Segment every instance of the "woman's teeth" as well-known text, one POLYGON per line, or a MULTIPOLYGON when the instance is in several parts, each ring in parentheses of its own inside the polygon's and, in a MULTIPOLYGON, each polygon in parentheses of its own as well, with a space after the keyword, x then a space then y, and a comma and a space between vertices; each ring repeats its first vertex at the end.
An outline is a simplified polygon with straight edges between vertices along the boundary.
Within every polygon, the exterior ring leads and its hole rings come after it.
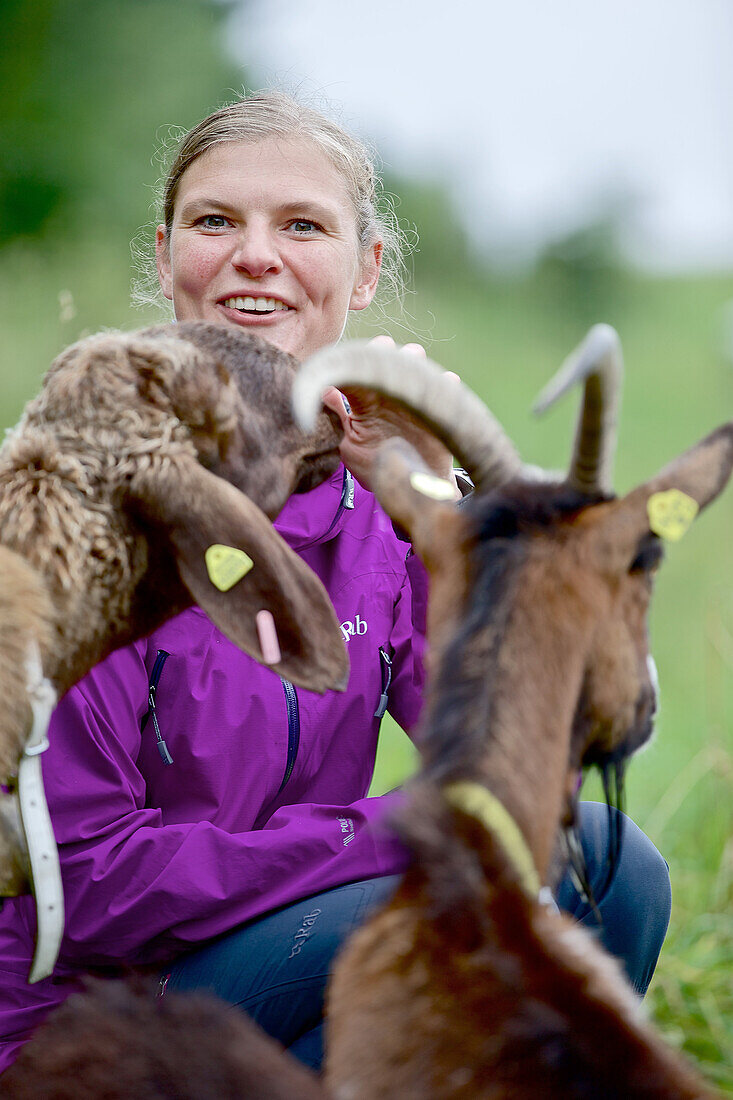
POLYGON ((225 307, 234 308, 240 311, 261 313, 288 310, 289 308, 285 303, 277 299, 258 297, 260 298, 248 297, 233 297, 225 300, 223 303, 225 307))

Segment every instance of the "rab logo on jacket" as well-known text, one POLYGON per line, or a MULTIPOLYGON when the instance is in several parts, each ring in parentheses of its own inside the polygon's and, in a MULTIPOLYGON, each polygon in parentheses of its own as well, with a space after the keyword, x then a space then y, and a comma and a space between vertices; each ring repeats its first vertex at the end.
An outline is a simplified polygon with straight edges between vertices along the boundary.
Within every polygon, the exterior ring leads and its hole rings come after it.
POLYGON ((344 638, 344 641, 348 643, 350 636, 357 635, 363 635, 367 633, 368 627, 368 623, 357 614, 353 622, 347 620, 340 624, 342 633, 344 638))

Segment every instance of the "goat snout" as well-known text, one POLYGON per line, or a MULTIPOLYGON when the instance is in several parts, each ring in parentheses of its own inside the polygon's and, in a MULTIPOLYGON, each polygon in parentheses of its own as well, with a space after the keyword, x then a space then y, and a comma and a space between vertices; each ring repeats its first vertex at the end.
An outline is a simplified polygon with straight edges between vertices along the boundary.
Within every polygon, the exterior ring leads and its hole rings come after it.
POLYGON ((310 437, 311 447, 303 456, 294 489, 295 493, 304 493, 316 487, 333 474, 339 465, 340 457, 339 447, 343 436, 343 429, 338 415, 331 409, 325 407, 319 419, 316 432, 310 437))
POLYGON ((649 680, 642 685, 637 699, 633 724, 624 742, 625 755, 630 756, 651 739, 654 728, 654 723, 658 707, 658 693, 656 675, 656 668, 652 658, 648 656, 648 663, 651 667, 649 680))

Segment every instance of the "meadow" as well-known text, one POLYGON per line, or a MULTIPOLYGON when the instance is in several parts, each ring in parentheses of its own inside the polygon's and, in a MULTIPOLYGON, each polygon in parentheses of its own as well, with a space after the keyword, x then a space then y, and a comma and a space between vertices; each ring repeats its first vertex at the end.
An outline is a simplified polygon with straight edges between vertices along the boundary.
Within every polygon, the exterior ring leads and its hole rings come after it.
MULTIPOLYGON (((567 398, 540 420, 530 414, 531 401, 593 320, 607 320, 618 327, 624 347, 626 371, 616 468, 616 489, 624 493, 733 414, 733 281, 732 277, 658 278, 619 273, 591 299, 567 309, 566 287, 548 272, 514 278, 455 273, 441 280, 438 265, 419 276, 404 313, 392 311, 369 326, 363 319, 353 335, 387 330, 399 341, 420 338, 433 358, 456 372, 488 402, 528 461, 560 469, 568 460, 578 398, 567 398)), ((672 1043, 683 1048, 727 1095, 733 1095, 733 809, 733 486, 669 553, 657 581, 650 636, 660 675, 662 706, 654 742, 631 766, 627 789, 627 810, 656 843, 670 864, 674 895, 672 924, 648 998, 649 1011, 672 1043)), ((77 240, 71 245, 6 246, 0 261, 0 332, 2 336, 0 424, 12 426, 55 354, 81 335, 105 327, 133 328, 161 317, 131 309, 129 302, 128 246, 119 240, 77 240)), ((414 752, 405 735, 386 718, 373 790, 381 791, 400 783, 414 766, 414 752)), ((586 796, 599 798, 599 788, 590 780, 586 796)))

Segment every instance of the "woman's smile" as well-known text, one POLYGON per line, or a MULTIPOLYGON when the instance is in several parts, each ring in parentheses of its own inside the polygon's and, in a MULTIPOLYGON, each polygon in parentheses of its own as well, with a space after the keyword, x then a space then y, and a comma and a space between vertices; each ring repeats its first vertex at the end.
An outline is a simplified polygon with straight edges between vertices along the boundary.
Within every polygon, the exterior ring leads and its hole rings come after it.
POLYGON ((278 299, 255 296, 256 297, 247 296, 241 297, 237 296, 225 299, 221 304, 228 309, 235 309, 239 312, 247 314, 269 314, 288 310, 292 307, 278 299))
MULTIPOLYGON (((229 295, 217 303, 224 321, 242 327, 271 329, 285 320, 284 314, 294 312, 294 308, 278 298, 251 294, 229 295)), ((268 335, 268 339, 282 347, 283 345, 268 335)))

